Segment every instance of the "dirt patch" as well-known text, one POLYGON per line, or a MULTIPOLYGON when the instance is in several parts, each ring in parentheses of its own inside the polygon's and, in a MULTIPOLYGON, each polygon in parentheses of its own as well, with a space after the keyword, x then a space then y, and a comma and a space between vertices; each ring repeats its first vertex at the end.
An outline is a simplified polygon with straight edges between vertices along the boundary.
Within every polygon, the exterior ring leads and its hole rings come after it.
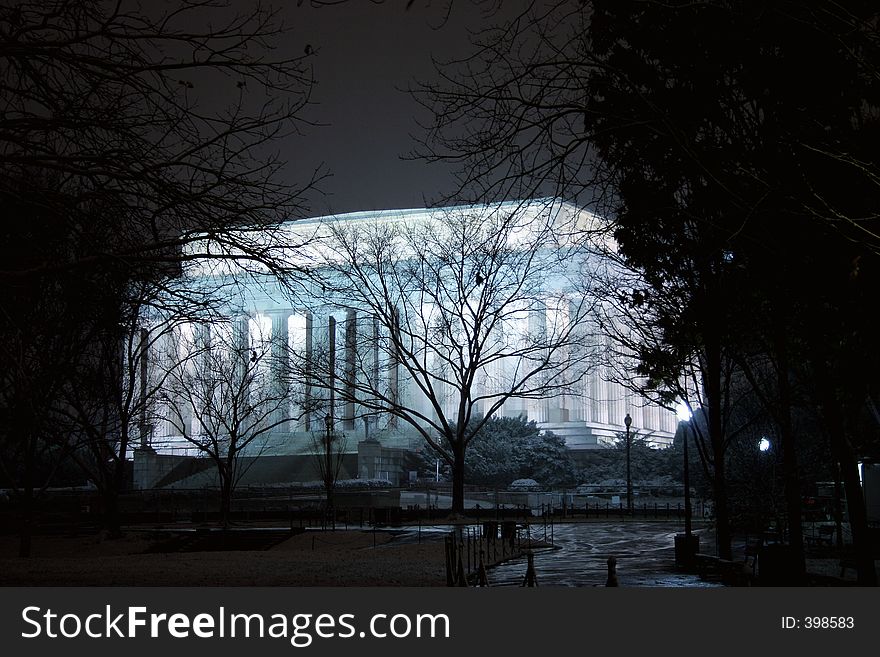
POLYGON ((35 537, 32 558, 17 558, 17 540, 9 536, 0 540, 0 584, 7 586, 414 586, 445 586, 444 551, 442 541, 433 540, 395 545, 393 533, 344 531, 308 532, 293 536, 268 549, 252 550, 156 553, 149 551, 171 536, 166 533, 130 533, 121 539, 103 540, 99 537, 35 537))

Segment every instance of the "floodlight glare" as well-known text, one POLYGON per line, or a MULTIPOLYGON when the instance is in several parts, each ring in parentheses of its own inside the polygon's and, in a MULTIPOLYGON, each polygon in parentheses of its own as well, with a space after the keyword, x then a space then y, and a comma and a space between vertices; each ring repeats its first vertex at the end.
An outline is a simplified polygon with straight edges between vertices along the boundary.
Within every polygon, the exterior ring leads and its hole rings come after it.
POLYGON ((692 416, 692 412, 689 406, 684 402, 679 402, 676 407, 676 414, 679 420, 680 421, 687 422, 691 420, 692 416))

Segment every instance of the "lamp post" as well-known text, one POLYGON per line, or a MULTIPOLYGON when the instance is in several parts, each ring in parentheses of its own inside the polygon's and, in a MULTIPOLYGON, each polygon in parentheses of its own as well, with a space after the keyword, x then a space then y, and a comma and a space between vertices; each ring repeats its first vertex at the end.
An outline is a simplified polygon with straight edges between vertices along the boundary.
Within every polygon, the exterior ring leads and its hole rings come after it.
POLYGON ((333 419, 329 412, 325 417, 325 425, 326 429, 324 458, 325 456, 324 480, 327 503, 328 518, 332 511, 333 502, 332 499, 332 489, 334 481, 334 476, 332 460, 332 439, 333 419))
POLYGON ((684 497, 685 531, 684 535, 676 535, 676 559, 677 563, 687 566, 691 565, 699 549, 699 538, 692 535, 692 513, 690 492, 688 445, 690 423, 692 416, 691 408, 682 402, 677 409, 677 415, 680 423, 684 425, 682 434, 683 444, 683 475, 684 497))
POLYGON ((684 500, 685 526, 685 531, 686 541, 690 543, 692 532, 692 513, 690 493, 689 470, 688 441, 690 422, 686 422, 683 437, 683 466, 684 500))
POLYGON ((626 428, 626 483, 627 505, 628 515, 633 516, 633 494, 631 472, 631 448, 630 429, 632 422, 631 416, 627 413, 624 419, 624 423, 626 428))

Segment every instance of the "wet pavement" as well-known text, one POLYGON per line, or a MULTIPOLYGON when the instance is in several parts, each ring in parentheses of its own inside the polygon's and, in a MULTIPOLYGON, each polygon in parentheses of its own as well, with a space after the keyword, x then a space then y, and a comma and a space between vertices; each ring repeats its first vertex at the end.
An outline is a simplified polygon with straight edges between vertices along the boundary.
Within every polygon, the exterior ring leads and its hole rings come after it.
MULTIPOLYGON (((613 555, 617 560, 617 578, 621 587, 719 587, 719 583, 703 581, 696 575, 677 572, 674 563, 674 536, 681 531, 681 527, 673 523, 641 522, 585 522, 581 523, 556 524, 552 529, 555 549, 535 550, 534 564, 539 586, 580 587, 605 585, 607 574, 607 558, 613 555)), ((491 586, 520 586, 526 573, 526 559, 524 557, 503 563, 489 570, 489 578, 491 586)), ((533 524, 530 529, 532 538, 543 539, 546 531, 542 524, 533 524)), ((706 548, 711 536, 701 536, 701 547, 706 548)), ((549 540, 552 530, 548 526, 546 533, 549 540)))

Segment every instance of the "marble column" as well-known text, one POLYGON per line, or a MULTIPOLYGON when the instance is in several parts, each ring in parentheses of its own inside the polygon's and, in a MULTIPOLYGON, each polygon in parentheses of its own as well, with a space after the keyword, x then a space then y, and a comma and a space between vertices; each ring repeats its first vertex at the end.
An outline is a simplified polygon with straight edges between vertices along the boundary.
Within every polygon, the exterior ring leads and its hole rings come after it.
MULTIPOLYGON (((546 341, 547 331, 547 308, 545 302, 540 302, 528 312, 528 328, 529 338, 534 344, 539 345, 546 341)), ((549 421, 550 400, 546 399, 529 400, 533 410, 529 414, 530 419, 533 419, 538 422, 545 422, 549 421)), ((540 372, 537 376, 542 377, 547 376, 540 372)))
MULTIPOLYGON (((399 361, 398 348, 397 344, 400 339, 399 328, 399 312, 395 307, 392 311, 392 319, 389 338, 390 344, 390 356, 387 371, 389 390, 389 397, 393 405, 397 405, 400 401, 399 378, 399 361)), ((398 417, 392 414, 389 418, 388 426, 395 429, 398 425, 398 417)))
MULTIPOLYGON (((169 356, 172 362, 166 363, 166 367, 172 368, 178 374, 183 374, 185 369, 189 368, 191 364, 188 360, 190 356, 190 350, 194 348, 196 344, 195 335, 190 335, 189 330, 195 331, 195 327, 191 324, 186 324, 173 330, 175 340, 173 345, 169 347, 169 356)), ((168 417, 170 426, 166 430, 165 435, 173 435, 177 433, 191 433, 193 409, 187 398, 178 387, 171 401, 168 417)))
POLYGON ((380 329, 378 318, 373 317, 372 322, 371 344, 372 346, 372 367, 371 374, 372 376, 371 385, 374 389, 378 389, 380 383, 379 379, 380 375, 380 355, 379 351, 380 329))
POLYGON ((139 358, 140 380, 139 401, 140 405, 139 414, 140 445, 141 449, 147 449, 149 446, 149 427, 147 421, 148 381, 149 353, 149 333, 147 328, 141 328, 139 338, 140 339, 138 353, 139 358))
MULTIPOLYGON (((237 359, 237 367, 242 368, 242 374, 248 369, 251 356, 251 349, 249 323, 250 319, 247 315, 238 317, 233 320, 232 335, 233 348, 237 359)), ((251 390, 248 388, 242 391, 246 399, 250 397, 251 390)))
POLYGON ((313 403, 313 397, 314 393, 312 383, 312 378, 314 373, 313 334, 313 316, 311 312, 305 312, 305 353, 304 364, 305 362, 303 401, 304 408, 303 423, 303 427, 305 431, 311 431, 312 417, 311 410, 313 403))
MULTIPOLYGON (((286 394, 289 384, 290 367, 289 358, 289 345, 288 322, 293 310, 286 309, 279 311, 273 312, 271 316, 272 324, 271 328, 272 380, 271 385, 276 386, 273 395, 286 394)), ((289 398, 279 404, 273 415, 272 421, 275 425, 274 432, 286 432, 290 431, 289 422, 289 398)))
POLYGON ((333 421, 335 414, 336 368, 336 318, 331 314, 328 318, 328 359, 327 370, 329 390, 328 396, 329 400, 327 412, 331 420, 331 429, 333 426, 333 421))
POLYGON ((345 403, 343 407, 343 429, 352 431, 355 427, 355 387, 357 371, 357 315, 355 310, 349 308, 346 313, 345 328, 344 383, 344 392, 345 403))
MULTIPOLYGON (((193 340, 195 351, 196 377, 208 377, 212 370, 211 359, 212 355, 211 350, 217 348, 210 323, 200 323, 195 326, 193 340)), ((205 420, 205 409, 191 405, 191 417, 184 419, 184 430, 187 435, 201 434, 201 420, 205 420)))

